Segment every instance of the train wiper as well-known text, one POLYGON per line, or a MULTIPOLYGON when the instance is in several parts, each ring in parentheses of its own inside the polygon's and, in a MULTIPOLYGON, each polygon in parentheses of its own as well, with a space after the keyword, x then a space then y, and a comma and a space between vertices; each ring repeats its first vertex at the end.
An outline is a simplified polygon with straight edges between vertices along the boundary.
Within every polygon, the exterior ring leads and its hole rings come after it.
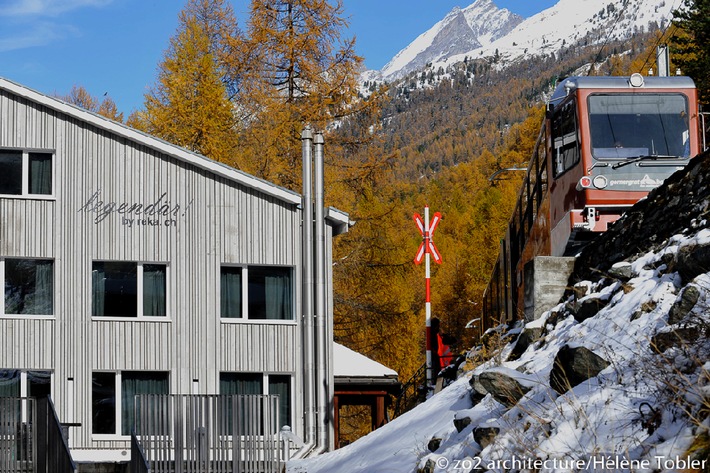
POLYGON ((625 161, 618 162, 612 165, 612 169, 617 169, 624 166, 642 161, 648 160, 667 159, 679 159, 679 156, 663 155, 642 155, 637 157, 625 160, 625 161))
POLYGON ((596 161, 593 165, 587 168, 587 173, 588 175, 591 171, 593 169, 597 167, 608 167, 609 165, 608 163, 596 161))

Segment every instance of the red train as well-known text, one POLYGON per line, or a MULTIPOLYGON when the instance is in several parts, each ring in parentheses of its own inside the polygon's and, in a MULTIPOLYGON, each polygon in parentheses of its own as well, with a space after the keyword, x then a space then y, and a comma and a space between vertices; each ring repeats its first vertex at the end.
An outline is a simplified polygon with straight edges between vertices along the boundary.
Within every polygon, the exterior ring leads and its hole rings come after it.
POLYGON ((484 324, 486 328, 523 317, 524 302, 526 265, 539 256, 567 256, 576 254, 594 235, 604 231, 630 207, 677 170, 683 168, 700 150, 701 118, 695 84, 689 77, 645 77, 635 74, 629 77, 570 77, 559 84, 548 104, 546 114, 509 227, 483 301, 484 324))

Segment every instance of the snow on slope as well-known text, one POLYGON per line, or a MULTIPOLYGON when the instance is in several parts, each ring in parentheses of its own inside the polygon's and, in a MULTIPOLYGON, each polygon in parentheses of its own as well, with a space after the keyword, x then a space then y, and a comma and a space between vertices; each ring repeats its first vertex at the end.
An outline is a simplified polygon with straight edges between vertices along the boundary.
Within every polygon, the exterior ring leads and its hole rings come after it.
POLYGON ((426 63, 444 60, 452 55, 463 53, 485 45, 505 34, 522 21, 522 17, 513 13, 506 9, 500 9, 490 0, 478 0, 464 9, 456 7, 443 19, 437 23, 430 29, 418 37, 382 68, 381 75, 389 79, 399 77, 413 70, 422 68, 426 63))
MULTIPOLYGON (((680 6, 682 0, 560 0, 556 5, 533 16, 522 23, 504 37, 488 45, 471 52, 469 56, 492 56, 497 49, 503 57, 510 60, 524 55, 547 54, 557 51, 565 45, 571 45, 596 28, 603 27, 605 31, 602 40, 606 40, 607 34, 610 39, 630 37, 635 28, 646 28, 651 21, 656 22, 660 25, 666 25, 672 17, 672 11, 680 6)), ((458 57, 459 62, 464 57, 458 57)), ((450 60, 456 61, 457 57, 450 60)))
MULTIPOLYGON (((677 273, 667 271, 666 262, 684 246, 710 243, 710 230, 704 229, 694 235, 673 237, 659 250, 641 256, 631 263, 632 277, 627 282, 579 283, 589 289, 586 298, 608 298, 610 302, 595 316, 579 323, 571 316, 561 317, 555 325, 547 323, 548 332, 542 341, 529 347, 517 361, 505 361, 497 368, 491 364, 480 366, 413 410, 344 448, 312 459, 288 462, 287 473, 347 472, 352 473, 392 472, 411 473, 428 465, 434 473, 468 471, 477 466, 493 471, 534 471, 533 463, 540 472, 599 471, 671 472, 689 467, 687 451, 697 432, 710 429, 709 420, 702 420, 710 398, 710 341, 702 334, 694 346, 675 346, 659 354, 651 348, 651 336, 668 330, 668 312, 682 294, 681 280, 677 273), (563 345, 586 347, 609 361, 610 365, 596 376, 561 395, 551 389, 548 382, 555 355, 563 345), (516 374, 532 388, 513 408, 507 408, 488 395, 472 407, 470 378, 492 368, 516 374), (493 442, 484 448, 475 441, 472 434, 475 427, 493 427, 500 430, 493 442), (471 424, 458 432, 452 421, 468 417, 471 424), (432 454, 427 444, 434 437, 441 438, 441 444, 432 454), (635 468, 628 468, 628 461, 633 461, 635 468), (656 422, 649 428, 650 416, 656 422)), ((701 294, 689 316, 703 327, 710 323, 710 272, 696 277, 690 284, 701 294)), ((544 327, 549 312, 527 326, 544 327)), ((710 468, 710 460, 701 460, 695 466, 710 468)), ((513 345, 504 348, 502 359, 506 359, 513 345)), ((563 311, 564 303, 552 310, 563 311)))
POLYGON ((601 29, 604 35, 596 40, 600 44, 609 39, 628 38, 638 29, 646 29, 651 21, 664 28, 670 20, 674 9, 680 8, 683 0, 561 0, 554 6, 520 22, 519 17, 504 9, 498 9, 491 0, 478 0, 463 10, 457 7, 443 19, 401 51, 380 72, 367 71, 365 80, 384 79, 390 81, 398 78, 414 70, 421 70, 426 63, 433 63, 434 68, 443 67, 463 61, 465 57, 480 58, 494 56, 497 50, 504 62, 528 56, 554 53, 562 48, 573 44, 592 31, 601 29), (470 28, 464 29, 451 27, 460 16, 464 17, 470 28), (456 41, 455 35, 465 35, 475 37, 475 42, 468 37, 456 41), (472 44, 470 48, 463 48, 464 43, 472 44))

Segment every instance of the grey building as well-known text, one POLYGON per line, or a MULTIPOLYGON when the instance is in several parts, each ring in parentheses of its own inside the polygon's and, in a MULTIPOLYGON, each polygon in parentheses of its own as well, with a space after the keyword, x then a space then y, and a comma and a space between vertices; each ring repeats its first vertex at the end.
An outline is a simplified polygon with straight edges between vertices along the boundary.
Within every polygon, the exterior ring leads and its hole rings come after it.
POLYGON ((0 78, 0 284, 4 289, 0 312, 0 396, 51 396, 60 421, 69 426, 69 444, 75 461, 124 461, 128 449, 135 394, 279 394, 282 424, 286 424, 315 451, 331 448, 333 439, 327 399, 332 399, 332 333, 331 238, 349 228, 348 215, 331 208, 313 212, 322 218, 322 232, 305 230, 301 222, 310 220, 310 193, 297 194, 12 82, 0 78), (311 242, 322 239, 320 281, 318 268, 310 270, 311 242), (308 304, 314 289, 321 295, 308 304))

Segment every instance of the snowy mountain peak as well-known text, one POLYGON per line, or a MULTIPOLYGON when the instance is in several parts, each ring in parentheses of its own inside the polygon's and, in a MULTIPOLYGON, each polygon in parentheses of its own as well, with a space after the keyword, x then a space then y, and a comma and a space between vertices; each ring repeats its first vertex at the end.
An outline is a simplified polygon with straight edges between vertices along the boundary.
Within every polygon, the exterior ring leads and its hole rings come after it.
POLYGON ((480 48, 505 35, 522 22, 523 18, 505 9, 500 9, 490 0, 478 0, 464 9, 455 6, 446 16, 395 56, 381 71, 383 78, 390 80, 404 76, 408 73, 422 68, 428 63, 445 60, 453 56, 463 54, 469 51, 480 48))
POLYGON ((420 71, 428 64, 444 68, 468 58, 498 57, 504 63, 531 56, 553 54, 563 48, 581 41, 602 43, 611 39, 621 39, 631 37, 635 31, 646 29, 651 22, 662 27, 670 21, 675 2, 664 0, 558 0, 557 4, 526 19, 507 10, 498 8, 492 0, 477 0, 466 8, 455 7, 444 18, 402 50, 380 71, 368 71, 363 74, 363 80, 376 80, 395 81, 414 71, 420 71))

